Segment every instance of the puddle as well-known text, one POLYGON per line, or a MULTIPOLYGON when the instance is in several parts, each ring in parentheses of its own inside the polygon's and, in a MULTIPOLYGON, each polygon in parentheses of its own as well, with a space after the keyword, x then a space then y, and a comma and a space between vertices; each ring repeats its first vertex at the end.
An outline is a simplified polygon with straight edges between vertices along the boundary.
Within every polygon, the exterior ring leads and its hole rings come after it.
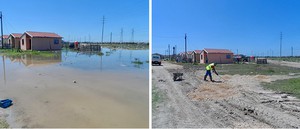
POLYGON ((0 99, 6 98, 10 98, 14 101, 14 105, 9 108, 9 114, 7 120, 11 127, 72 127, 101 127, 105 128, 114 127, 136 127, 147 128, 149 119, 148 113, 149 101, 148 73, 149 65, 146 61, 148 60, 148 50, 118 50, 112 51, 104 48, 102 57, 95 53, 79 53, 75 51, 71 51, 63 50, 55 56, 47 57, 32 56, 28 55, 20 57, 12 57, 2 56, 0 63, 0 99), (131 62, 137 58, 144 63, 136 65, 131 62))

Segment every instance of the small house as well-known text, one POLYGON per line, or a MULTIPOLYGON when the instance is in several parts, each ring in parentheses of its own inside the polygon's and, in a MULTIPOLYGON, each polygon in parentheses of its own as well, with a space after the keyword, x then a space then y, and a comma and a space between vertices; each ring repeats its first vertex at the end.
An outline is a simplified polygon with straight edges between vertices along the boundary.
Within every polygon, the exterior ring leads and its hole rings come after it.
POLYGON ((193 59, 192 55, 193 51, 188 51, 187 54, 187 61, 190 63, 192 63, 192 57, 193 59))
POLYGON ((200 56, 201 50, 195 50, 193 51, 192 52, 192 62, 195 63, 200 63, 200 56))
POLYGON ((223 49, 211 49, 205 48, 202 52, 201 50, 200 59, 200 63, 217 63, 224 64, 233 63, 233 52, 229 51, 231 50, 223 49))
POLYGON ((62 37, 55 33, 45 32, 37 32, 27 31, 21 36, 20 40, 21 44, 20 45, 22 50, 61 50, 62 48, 62 37))
POLYGON ((192 52, 194 51, 187 51, 186 53, 184 52, 179 53, 179 58, 180 56, 179 61, 181 61, 190 62, 191 64, 192 60, 192 52))
MULTIPOLYGON (((8 40, 9 35, 3 35, 3 45, 5 47, 9 47, 8 40)), ((2 40, 1 37, 0 40, 2 40)), ((0 42, 2 43, 2 41, 0 42)), ((1 44, 1 45, 2 45, 2 44, 1 44)))
POLYGON ((8 44, 13 48, 20 49, 20 37, 23 35, 20 33, 13 33, 9 35, 8 40, 8 44))

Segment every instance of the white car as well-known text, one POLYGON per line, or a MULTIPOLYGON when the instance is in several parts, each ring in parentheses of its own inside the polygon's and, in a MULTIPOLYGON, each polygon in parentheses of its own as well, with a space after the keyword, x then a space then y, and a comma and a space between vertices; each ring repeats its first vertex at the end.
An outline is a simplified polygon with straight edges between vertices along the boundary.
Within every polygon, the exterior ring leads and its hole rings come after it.
POLYGON ((156 64, 161 65, 161 57, 158 55, 152 55, 152 65, 156 64))

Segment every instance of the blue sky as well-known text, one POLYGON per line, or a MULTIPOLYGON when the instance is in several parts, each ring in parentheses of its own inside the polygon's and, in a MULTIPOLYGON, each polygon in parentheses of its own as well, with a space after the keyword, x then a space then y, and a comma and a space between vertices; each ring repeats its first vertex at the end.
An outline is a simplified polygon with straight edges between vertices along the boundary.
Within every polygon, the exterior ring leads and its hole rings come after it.
POLYGON ((280 45, 280 32, 283 32, 282 45, 282 55, 291 55, 291 46, 294 50, 294 55, 300 55, 300 1, 298 0, 153 0, 152 3, 152 35, 153 39, 152 44, 152 52, 164 54, 167 49, 169 44, 172 46, 177 46, 177 51, 180 52, 184 51, 184 34, 187 33, 188 45, 188 50, 191 50, 207 48, 220 48, 232 50, 235 53, 241 53, 249 55, 275 55, 279 55, 280 45))
POLYGON ((91 41, 101 41, 102 17, 105 16, 106 20, 104 28, 104 41, 110 41, 110 33, 113 32, 113 41, 120 42, 121 28, 123 28, 123 41, 131 41, 132 33, 132 29, 134 29, 134 41, 149 41, 149 0, 25 0, 0 0, 0 11, 2 11, 4 19, 4 33, 6 34, 18 32, 22 33, 25 31, 31 31, 54 32, 64 37, 65 41, 74 40, 89 41, 89 37, 91 37, 91 41))

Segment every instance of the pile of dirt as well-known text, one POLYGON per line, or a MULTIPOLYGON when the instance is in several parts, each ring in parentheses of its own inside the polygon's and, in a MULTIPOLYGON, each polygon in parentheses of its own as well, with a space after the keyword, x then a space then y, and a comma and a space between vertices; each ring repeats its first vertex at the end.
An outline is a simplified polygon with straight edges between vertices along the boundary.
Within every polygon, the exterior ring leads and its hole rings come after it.
POLYGON ((205 83, 201 85, 196 89, 187 94, 187 95, 190 99, 195 101, 196 100, 222 100, 233 96, 237 94, 236 90, 231 86, 225 83, 205 83))

